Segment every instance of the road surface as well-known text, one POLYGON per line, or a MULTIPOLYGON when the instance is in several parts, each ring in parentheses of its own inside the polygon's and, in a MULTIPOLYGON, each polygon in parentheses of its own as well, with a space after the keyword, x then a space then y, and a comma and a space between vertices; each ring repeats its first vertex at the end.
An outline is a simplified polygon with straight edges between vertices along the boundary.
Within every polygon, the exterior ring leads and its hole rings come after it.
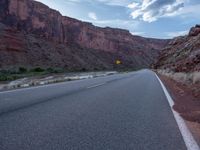
POLYGON ((83 80, 69 82, 18 90, 0 93, 0 150, 186 150, 186 147, 165 95, 154 73, 148 70, 141 71, 83 80))

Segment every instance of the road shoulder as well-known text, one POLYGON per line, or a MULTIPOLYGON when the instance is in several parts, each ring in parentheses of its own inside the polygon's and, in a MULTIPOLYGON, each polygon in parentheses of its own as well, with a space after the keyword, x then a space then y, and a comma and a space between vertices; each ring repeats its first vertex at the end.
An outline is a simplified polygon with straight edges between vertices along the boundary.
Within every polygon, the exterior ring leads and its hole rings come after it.
POLYGON ((173 109, 181 115, 181 117, 183 117, 190 131, 193 135, 199 146, 200 144, 200 102, 197 95, 188 85, 185 85, 167 77, 162 75, 159 75, 159 77, 162 81, 166 87, 173 99, 174 103, 173 109))

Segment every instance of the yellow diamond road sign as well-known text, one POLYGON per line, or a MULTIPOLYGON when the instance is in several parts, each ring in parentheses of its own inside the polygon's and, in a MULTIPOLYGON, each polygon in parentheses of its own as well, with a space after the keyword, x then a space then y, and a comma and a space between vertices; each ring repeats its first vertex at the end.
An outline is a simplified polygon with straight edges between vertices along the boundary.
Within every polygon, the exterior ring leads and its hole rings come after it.
POLYGON ((122 63, 121 62, 120 60, 116 60, 116 64, 118 65, 122 63))

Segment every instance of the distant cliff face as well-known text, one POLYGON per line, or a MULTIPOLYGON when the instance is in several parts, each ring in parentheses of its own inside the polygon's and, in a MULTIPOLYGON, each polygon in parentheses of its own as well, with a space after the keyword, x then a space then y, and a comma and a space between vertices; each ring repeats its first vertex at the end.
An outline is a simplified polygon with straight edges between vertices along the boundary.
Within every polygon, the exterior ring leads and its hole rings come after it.
MULTIPOLYGON (((0 37, 1 41, 0 49, 5 51, 9 47, 14 47, 20 50, 27 49, 27 45, 30 45, 33 41, 25 39, 23 40, 24 36, 33 36, 38 38, 36 39, 46 39, 45 42, 52 41, 56 45, 62 44, 66 47, 78 47, 84 49, 90 49, 112 53, 118 54, 118 57, 123 58, 125 62, 127 57, 133 56, 132 61, 130 60, 129 64, 134 64, 134 66, 148 67, 157 57, 160 51, 166 44, 169 40, 162 40, 146 38, 131 35, 128 31, 120 29, 106 28, 102 28, 94 26, 92 24, 84 22, 71 18, 62 16, 58 11, 51 9, 45 5, 41 3, 35 1, 29 0, 0 0, 0 22, 7 27, 2 27, 0 31, 2 36, 0 37), (13 36, 13 32, 18 32, 17 36, 13 36), (5 48, 5 43, 10 46, 5 48), (12 46, 16 44, 16 47, 12 46)), ((48 51, 48 49, 44 50, 41 45, 40 51, 48 51)), ((2 61, 1 63, 6 65, 6 61, 2 61)), ((10 58, 11 52, 7 54, 10 58)), ((26 64, 26 61, 23 63, 26 64)))
POLYGON ((162 52, 156 64, 155 63, 155 68, 159 68, 166 69, 168 68, 174 70, 172 71, 181 72, 185 72, 200 71, 200 25, 196 25, 196 26, 191 28, 188 35, 180 37, 174 38, 169 44, 162 52))

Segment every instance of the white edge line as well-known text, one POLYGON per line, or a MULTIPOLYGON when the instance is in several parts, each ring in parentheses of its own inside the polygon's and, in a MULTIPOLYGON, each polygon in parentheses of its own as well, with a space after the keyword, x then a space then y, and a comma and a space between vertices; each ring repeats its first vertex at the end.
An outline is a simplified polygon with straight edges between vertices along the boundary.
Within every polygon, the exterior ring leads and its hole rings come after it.
POLYGON ((157 75, 155 72, 155 74, 156 76, 161 85, 162 88, 165 94, 170 106, 176 121, 178 125, 180 131, 182 135, 184 141, 188 150, 200 150, 200 148, 192 135, 187 126, 184 120, 180 115, 179 113, 178 113, 172 108, 174 104, 174 102, 167 90, 166 88, 160 79, 157 75))
POLYGON ((86 88, 89 89, 101 86, 105 84, 107 84, 105 83, 107 82, 95 85, 88 87, 86 88))

